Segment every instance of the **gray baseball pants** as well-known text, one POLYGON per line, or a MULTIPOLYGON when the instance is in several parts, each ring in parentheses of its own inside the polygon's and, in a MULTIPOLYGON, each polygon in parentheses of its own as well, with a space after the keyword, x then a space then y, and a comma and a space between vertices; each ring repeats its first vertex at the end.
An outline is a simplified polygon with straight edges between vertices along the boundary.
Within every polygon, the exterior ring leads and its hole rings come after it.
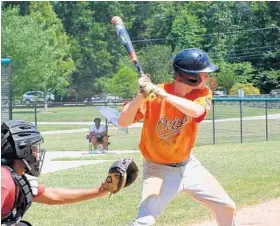
POLYGON ((153 225, 158 217, 172 199, 176 196, 178 192, 183 192, 209 209, 214 214, 218 226, 235 226, 235 212, 236 208, 235 204, 220 184, 201 164, 195 157, 194 155, 191 155, 187 164, 180 167, 173 167, 146 161, 144 163, 142 189, 141 199, 137 216, 135 221, 129 225, 134 226, 146 226, 153 225))

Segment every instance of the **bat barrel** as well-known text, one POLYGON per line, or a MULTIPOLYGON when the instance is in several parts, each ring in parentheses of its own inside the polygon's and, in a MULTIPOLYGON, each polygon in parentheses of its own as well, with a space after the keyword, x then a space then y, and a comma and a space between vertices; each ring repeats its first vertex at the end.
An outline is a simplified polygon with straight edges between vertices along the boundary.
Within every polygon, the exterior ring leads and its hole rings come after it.
MULTIPOLYGON (((111 23, 115 26, 117 35, 119 38, 122 45, 123 45, 131 60, 135 65, 139 74, 139 76, 142 76, 144 73, 140 64, 138 60, 135 52, 131 41, 128 33, 123 23, 122 19, 118 16, 114 16, 111 21, 111 23)), ((156 95, 152 93, 152 94, 149 95, 149 99, 153 101, 156 97, 156 95)))
POLYGON ((122 19, 118 16, 114 16, 111 21, 112 24, 116 26, 117 25, 123 25, 123 23, 122 19))

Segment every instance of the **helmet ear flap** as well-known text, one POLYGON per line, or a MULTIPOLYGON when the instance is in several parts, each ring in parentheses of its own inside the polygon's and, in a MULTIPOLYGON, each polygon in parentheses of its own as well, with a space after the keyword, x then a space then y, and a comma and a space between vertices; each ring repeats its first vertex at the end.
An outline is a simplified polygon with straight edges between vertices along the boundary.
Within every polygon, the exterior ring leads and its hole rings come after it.
POLYGON ((174 73, 174 79, 178 81, 183 83, 188 85, 194 87, 198 86, 202 81, 201 76, 197 73, 186 73, 183 71, 178 70, 178 71, 174 73), (178 76, 180 79, 178 80, 178 76))

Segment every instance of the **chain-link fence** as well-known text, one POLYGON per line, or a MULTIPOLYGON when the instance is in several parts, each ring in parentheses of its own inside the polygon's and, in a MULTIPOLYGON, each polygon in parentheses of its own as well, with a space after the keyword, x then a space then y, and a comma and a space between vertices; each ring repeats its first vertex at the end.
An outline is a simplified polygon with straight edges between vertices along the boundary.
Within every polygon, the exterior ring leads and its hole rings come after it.
POLYGON ((200 124, 199 135, 197 142, 198 145, 230 143, 240 143, 252 141, 257 141, 280 140, 280 98, 215 98, 213 102, 212 109, 205 121, 200 124))
MULTIPOLYGON (((197 146, 205 145, 231 143, 239 143, 248 142, 280 140, 280 98, 232 98, 214 98, 211 111, 208 114, 206 119, 199 124, 199 129, 197 142, 197 146)), ((15 119, 24 119, 33 122, 38 120, 38 128, 44 132, 48 131, 49 136, 57 137, 57 143, 67 139, 68 144, 70 138, 73 143, 67 148, 78 150, 85 148, 85 135, 88 131, 88 126, 93 123, 94 117, 101 117, 104 123, 104 117, 100 114, 95 106, 64 105, 53 107, 50 106, 46 112, 40 104, 37 108, 32 105, 27 108, 14 108, 13 113, 15 119), (53 131, 55 130, 59 130, 59 134, 53 131)), ((111 146, 112 149, 137 149, 140 137, 142 124, 141 122, 128 129, 128 134, 124 133, 110 124, 109 125, 109 131, 112 143, 111 146)), ((109 107, 120 110, 120 106, 116 107, 111 104, 109 107)))
POLYGON ((1 123, 8 120, 12 119, 12 92, 11 73, 11 59, 9 58, 4 58, 6 59, 1 59, 1 123))

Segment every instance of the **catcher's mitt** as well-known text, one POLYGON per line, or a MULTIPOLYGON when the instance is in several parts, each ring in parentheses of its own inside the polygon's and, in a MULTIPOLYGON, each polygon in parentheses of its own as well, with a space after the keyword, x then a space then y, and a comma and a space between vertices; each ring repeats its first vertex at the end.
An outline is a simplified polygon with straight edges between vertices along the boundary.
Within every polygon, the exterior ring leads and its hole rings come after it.
POLYGON ((121 189, 130 185, 135 181, 138 175, 138 168, 136 164, 133 160, 128 158, 126 158, 115 161, 109 169, 108 175, 105 181, 102 185, 103 189, 112 193, 116 193, 120 191, 121 189))

